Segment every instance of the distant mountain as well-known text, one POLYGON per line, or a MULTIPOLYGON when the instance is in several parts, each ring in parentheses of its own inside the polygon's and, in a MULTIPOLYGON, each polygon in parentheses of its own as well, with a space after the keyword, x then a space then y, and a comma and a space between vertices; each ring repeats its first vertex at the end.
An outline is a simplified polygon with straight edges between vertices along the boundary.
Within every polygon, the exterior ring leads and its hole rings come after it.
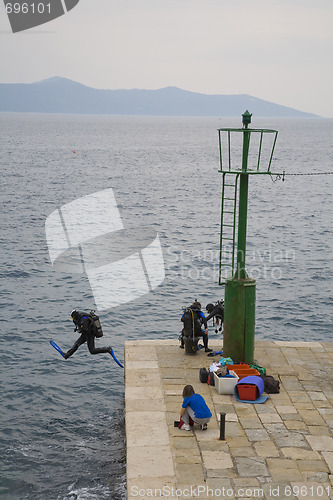
POLYGON ((0 84, 0 112, 26 112, 49 113, 90 114, 135 115, 184 116, 240 116, 247 109, 257 117, 315 117, 316 115, 299 111, 292 108, 272 103, 246 94, 234 95, 210 95, 192 92, 173 87, 168 87, 156 90, 142 90, 138 89, 126 90, 109 90, 95 89, 65 78, 55 77, 39 82, 28 84, 0 84))

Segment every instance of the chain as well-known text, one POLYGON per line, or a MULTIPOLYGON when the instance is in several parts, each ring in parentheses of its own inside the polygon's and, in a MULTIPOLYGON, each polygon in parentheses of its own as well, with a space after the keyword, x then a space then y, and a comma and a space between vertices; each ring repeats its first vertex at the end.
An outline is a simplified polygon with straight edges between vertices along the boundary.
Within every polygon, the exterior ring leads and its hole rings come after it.
POLYGON ((301 176, 306 175, 326 175, 333 174, 333 172, 314 172, 312 173, 286 173, 282 175, 286 175, 301 176))
POLYGON ((275 182, 282 179, 283 182, 284 180, 284 178, 286 175, 291 176, 305 176, 324 175, 328 175, 333 174, 333 171, 327 172, 322 172, 302 173, 285 173, 285 171, 284 170, 282 174, 277 174, 274 179, 272 173, 270 176, 272 181, 275 182))

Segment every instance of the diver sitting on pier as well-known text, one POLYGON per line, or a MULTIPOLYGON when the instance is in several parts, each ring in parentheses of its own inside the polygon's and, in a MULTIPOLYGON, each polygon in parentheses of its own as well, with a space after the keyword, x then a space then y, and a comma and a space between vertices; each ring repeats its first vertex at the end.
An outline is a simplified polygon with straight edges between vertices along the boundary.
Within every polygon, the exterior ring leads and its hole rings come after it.
POLYGON ((201 310, 201 305, 196 298, 191 306, 185 310, 181 320, 184 324, 181 337, 181 343, 180 347, 183 348, 184 346, 184 336, 191 337, 194 333, 195 337, 203 337, 205 352, 212 352, 212 349, 208 349, 208 328, 207 321, 204 314, 201 310), (203 323, 205 330, 200 329, 203 323))

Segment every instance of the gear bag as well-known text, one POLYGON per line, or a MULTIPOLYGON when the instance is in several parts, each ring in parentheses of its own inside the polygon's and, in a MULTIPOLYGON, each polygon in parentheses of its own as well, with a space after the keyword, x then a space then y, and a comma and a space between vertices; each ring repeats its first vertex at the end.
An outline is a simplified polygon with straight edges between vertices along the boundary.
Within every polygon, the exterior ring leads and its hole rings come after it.
POLYGON ((207 381, 208 385, 215 386, 215 383, 214 372, 209 372, 208 376, 208 380, 207 381))
POLYGON ((199 379, 201 383, 207 383, 208 381, 208 376, 209 374, 207 369, 205 368, 200 368, 199 375, 199 379))
POLYGON ((264 383, 264 392, 268 393, 269 394, 279 393, 280 391, 280 384, 278 380, 274 379, 274 377, 270 375, 260 375, 264 383))

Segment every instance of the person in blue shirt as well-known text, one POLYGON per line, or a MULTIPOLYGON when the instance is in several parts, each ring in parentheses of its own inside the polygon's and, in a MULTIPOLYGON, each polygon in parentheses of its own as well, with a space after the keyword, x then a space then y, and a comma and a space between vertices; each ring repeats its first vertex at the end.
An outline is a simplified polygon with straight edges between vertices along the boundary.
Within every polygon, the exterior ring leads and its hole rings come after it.
POLYGON ((202 430, 207 430, 207 425, 211 418, 212 414, 206 403, 204 399, 200 394, 196 394, 192 385, 186 385, 183 390, 183 401, 181 410, 180 415, 180 422, 179 427, 180 429, 189 431, 191 429, 190 425, 190 421, 198 424, 202 430))

